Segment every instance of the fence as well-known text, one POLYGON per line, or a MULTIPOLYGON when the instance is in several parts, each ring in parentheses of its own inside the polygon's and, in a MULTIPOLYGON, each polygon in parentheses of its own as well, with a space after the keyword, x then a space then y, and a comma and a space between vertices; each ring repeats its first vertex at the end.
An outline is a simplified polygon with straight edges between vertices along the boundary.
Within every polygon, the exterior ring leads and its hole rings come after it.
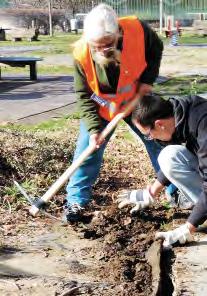
MULTIPOLYGON (((113 6, 117 13, 120 15, 134 14, 144 19, 159 19, 160 0, 110 0, 100 1, 92 1, 93 5, 97 5, 98 4, 104 2, 113 6)), ((192 14, 190 17, 187 13, 198 12, 207 12, 207 0, 162 0, 163 10, 164 14, 169 15, 174 15, 178 18, 192 18, 192 14)))

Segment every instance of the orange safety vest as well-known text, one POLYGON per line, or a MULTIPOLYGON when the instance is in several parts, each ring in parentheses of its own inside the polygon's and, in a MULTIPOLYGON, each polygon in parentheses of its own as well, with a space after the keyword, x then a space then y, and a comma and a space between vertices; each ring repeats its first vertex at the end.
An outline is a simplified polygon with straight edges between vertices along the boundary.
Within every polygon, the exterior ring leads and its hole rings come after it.
POLYGON ((123 30, 123 48, 121 53, 120 70, 120 74, 116 94, 104 94, 100 92, 96 73, 93 60, 91 54, 88 44, 82 39, 77 44, 73 53, 74 57, 81 65, 85 73, 89 86, 94 93, 91 98, 99 104, 99 115, 109 121, 114 118, 115 115, 120 112, 122 106, 131 100, 135 94, 137 89, 137 81, 147 66, 145 58, 145 49, 144 32, 141 24, 136 16, 127 16, 119 19, 119 23, 123 30))

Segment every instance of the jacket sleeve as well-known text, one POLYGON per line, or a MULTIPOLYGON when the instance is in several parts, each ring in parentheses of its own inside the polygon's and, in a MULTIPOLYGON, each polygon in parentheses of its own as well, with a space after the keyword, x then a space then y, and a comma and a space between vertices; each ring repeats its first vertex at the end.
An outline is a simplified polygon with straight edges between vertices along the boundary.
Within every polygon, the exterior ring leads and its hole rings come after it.
POLYGON ((74 63, 74 69, 75 89, 77 97, 77 108, 80 113, 80 115, 86 125, 87 129, 89 132, 91 134, 99 132, 101 127, 101 120, 99 116, 96 103, 90 98, 92 94, 92 91, 89 86, 86 78, 85 73, 80 64, 76 61, 74 63))
POLYGON ((197 153, 199 164, 199 170, 202 181, 202 190, 201 194, 198 198, 198 201, 188 219, 188 223, 189 222, 196 227, 204 222, 207 218, 207 115, 205 115, 205 116, 200 122, 198 126, 197 133, 197 140, 199 148, 197 153))
POLYGON ((160 183, 164 186, 167 186, 171 184, 171 182, 166 178, 161 169, 157 172, 157 178, 160 183))
POLYGON ((162 56, 163 48, 163 44, 159 37, 158 36, 145 22, 141 21, 142 26, 144 31, 145 39, 145 58, 147 63, 147 67, 142 74, 140 78, 140 82, 143 83, 152 85, 155 81, 158 76, 162 56))

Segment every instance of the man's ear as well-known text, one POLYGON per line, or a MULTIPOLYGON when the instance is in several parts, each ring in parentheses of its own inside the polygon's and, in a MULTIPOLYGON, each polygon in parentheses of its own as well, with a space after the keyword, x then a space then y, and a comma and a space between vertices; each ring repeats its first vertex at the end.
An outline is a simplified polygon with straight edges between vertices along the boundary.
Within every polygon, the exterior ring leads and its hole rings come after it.
POLYGON ((154 124, 156 125, 154 126, 158 128, 159 129, 163 129, 161 130, 165 129, 163 120, 161 119, 157 119, 154 124))

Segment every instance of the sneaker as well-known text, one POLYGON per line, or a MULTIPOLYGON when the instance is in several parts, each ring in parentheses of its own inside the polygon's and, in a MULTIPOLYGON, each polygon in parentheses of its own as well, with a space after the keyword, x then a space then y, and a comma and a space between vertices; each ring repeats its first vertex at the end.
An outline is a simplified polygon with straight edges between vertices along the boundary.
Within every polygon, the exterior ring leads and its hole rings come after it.
POLYGON ((81 213, 83 209, 79 204, 74 204, 72 205, 68 205, 64 206, 64 214, 62 219, 65 224, 72 222, 76 222, 79 221, 81 217, 81 213))
POLYGON ((172 194, 167 193, 169 192, 165 192, 165 195, 171 207, 179 207, 181 209, 189 210, 193 208, 194 204, 192 201, 188 200, 186 196, 178 189, 172 194))

